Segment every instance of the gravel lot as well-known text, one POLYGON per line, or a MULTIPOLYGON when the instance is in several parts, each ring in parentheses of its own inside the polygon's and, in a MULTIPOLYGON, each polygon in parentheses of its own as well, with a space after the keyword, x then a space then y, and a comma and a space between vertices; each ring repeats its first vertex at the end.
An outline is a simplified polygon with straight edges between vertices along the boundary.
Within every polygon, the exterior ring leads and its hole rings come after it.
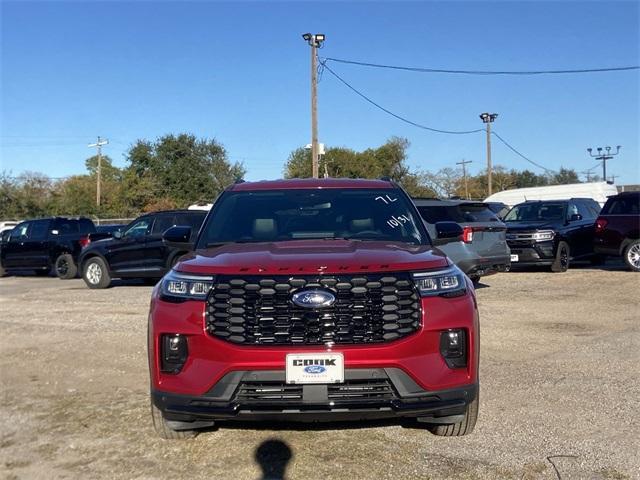
POLYGON ((639 309, 640 277, 612 264, 604 270, 581 267, 560 275, 539 271, 515 272, 488 277, 477 292, 481 311, 481 408, 476 432, 464 438, 438 438, 425 431, 384 423, 327 426, 308 429, 271 424, 228 425, 183 442, 162 441, 156 437, 150 424, 145 336, 150 287, 130 284, 99 291, 88 290, 82 282, 24 276, 0 278, 1 365, 0 446, 0 474, 1 478, 245 479, 294 478, 418 478, 609 479, 640 478, 638 350, 640 346, 639 309))

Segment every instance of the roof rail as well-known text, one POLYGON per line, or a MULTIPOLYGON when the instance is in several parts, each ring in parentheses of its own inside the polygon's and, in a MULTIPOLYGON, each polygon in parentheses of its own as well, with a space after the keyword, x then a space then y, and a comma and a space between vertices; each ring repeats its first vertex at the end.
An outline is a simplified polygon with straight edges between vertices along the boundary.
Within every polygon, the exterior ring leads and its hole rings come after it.
POLYGON ((242 178, 238 179, 237 178, 234 182, 234 184, 238 184, 245 183, 245 180, 242 178))

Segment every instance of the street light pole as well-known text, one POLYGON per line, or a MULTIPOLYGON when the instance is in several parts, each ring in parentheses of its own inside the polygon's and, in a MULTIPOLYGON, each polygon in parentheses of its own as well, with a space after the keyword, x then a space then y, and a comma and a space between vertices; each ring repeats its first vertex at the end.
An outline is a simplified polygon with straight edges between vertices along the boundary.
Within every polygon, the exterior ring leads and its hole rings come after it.
POLYGON ((498 115, 497 113, 488 113, 486 112, 479 115, 481 119, 486 125, 486 135, 487 157, 487 173, 488 193, 489 197, 492 193, 492 170, 491 147, 491 123, 494 122, 498 115))
POLYGON ((312 159, 312 174, 313 178, 319 178, 319 157, 318 136, 317 113, 317 50, 325 39, 325 34, 316 34, 304 33, 303 38, 311 47, 311 129, 312 137, 311 141, 312 159))
POLYGON ((602 161, 603 173, 603 179, 606 183, 607 179, 606 172, 606 161, 611 159, 615 156, 618 155, 621 147, 622 146, 618 145, 615 153, 611 153, 611 147, 609 146, 605 147, 606 153, 603 154, 603 148, 598 146, 596 155, 592 154, 593 149, 588 147, 587 151, 592 158, 596 158, 597 160, 602 161))
POLYGON ((101 199, 101 163, 102 157, 101 150, 102 146, 106 145, 110 142, 106 139, 101 139, 100 135, 97 138, 97 142, 93 144, 89 144, 88 147, 92 148, 93 147, 97 147, 97 155, 98 159, 96 176, 97 176, 96 201, 96 205, 100 207, 101 199))

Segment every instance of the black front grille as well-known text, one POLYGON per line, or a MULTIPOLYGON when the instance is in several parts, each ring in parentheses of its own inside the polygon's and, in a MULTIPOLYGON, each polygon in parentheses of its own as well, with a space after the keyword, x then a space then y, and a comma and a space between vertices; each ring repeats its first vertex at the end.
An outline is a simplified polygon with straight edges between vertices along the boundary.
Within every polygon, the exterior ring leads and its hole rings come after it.
POLYGON ((409 273, 373 274, 355 276, 241 277, 219 276, 209 295, 206 316, 206 327, 209 334, 232 343, 270 345, 358 344, 379 343, 395 340, 416 332, 420 326, 421 311, 419 298, 409 273), (316 288, 331 292, 336 298, 332 305, 314 309, 298 306, 291 301, 292 295, 300 290, 316 288))
MULTIPOLYGON (((263 405, 284 404, 299 404, 303 401, 304 391, 304 385, 290 385, 279 381, 267 382, 253 382, 249 381, 240 383, 234 399, 238 404, 245 405, 259 404, 263 405)), ((396 394, 388 379, 369 379, 365 380, 348 380, 341 384, 327 384, 327 402, 333 402, 333 404, 384 401, 388 401, 396 398, 396 394)))

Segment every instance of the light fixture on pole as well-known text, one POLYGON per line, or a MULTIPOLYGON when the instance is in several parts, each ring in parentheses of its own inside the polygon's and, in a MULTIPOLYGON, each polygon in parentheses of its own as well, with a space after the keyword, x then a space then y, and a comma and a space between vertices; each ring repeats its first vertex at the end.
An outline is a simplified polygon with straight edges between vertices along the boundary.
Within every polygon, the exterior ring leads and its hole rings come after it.
POLYGON ((597 147, 597 154, 592 154, 593 148, 588 148, 587 151, 591 157, 595 158, 600 161, 602 161, 603 173, 603 181, 607 181, 606 170, 606 161, 612 159, 616 155, 618 155, 622 146, 618 145, 615 153, 611 153, 611 147, 609 146, 605 147, 606 152, 607 153, 603 154, 603 147, 597 147))
POLYGON ((316 34, 306 33, 301 35, 311 48, 311 121, 312 137, 311 141, 312 149, 312 174, 313 178, 318 178, 319 174, 319 156, 318 143, 317 110, 317 50, 325 40, 325 34, 316 34))
POLYGON ((488 113, 486 112, 479 115, 481 119, 486 125, 486 134, 487 156, 487 172, 488 194, 489 197, 492 193, 492 171, 491 148, 491 129, 490 125, 494 122, 498 115, 497 113, 488 113))

